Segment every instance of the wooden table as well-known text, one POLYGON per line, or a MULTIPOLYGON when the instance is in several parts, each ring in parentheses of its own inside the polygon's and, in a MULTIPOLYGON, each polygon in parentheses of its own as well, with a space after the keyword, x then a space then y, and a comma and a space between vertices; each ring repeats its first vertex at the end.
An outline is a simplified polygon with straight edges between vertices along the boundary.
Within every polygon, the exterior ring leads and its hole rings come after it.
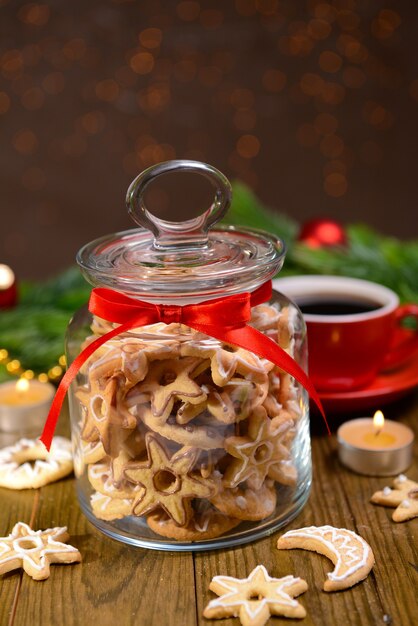
MULTIPOLYGON (((68 525, 72 543, 83 555, 83 564, 64 566, 52 565, 50 578, 43 582, 35 582, 20 570, 2 576, 0 580, 0 626, 94 626, 136 625, 147 626, 239 625, 239 619, 209 621, 202 619, 202 611, 209 600, 215 596, 208 589, 211 578, 217 574, 245 577, 258 563, 264 563, 271 576, 280 577, 290 573, 305 578, 310 588, 299 598, 309 615, 300 623, 319 626, 347 626, 378 625, 411 626, 418 623, 417 591, 418 587, 418 518, 402 524, 391 522, 392 510, 370 504, 369 499, 372 493, 391 481, 386 478, 369 478, 356 475, 341 467, 336 457, 336 437, 326 437, 321 424, 313 438, 314 481, 310 500, 302 512, 287 528, 329 524, 354 530, 371 544, 377 562, 368 578, 350 590, 337 593, 326 593, 321 590, 327 572, 333 568, 329 560, 315 553, 297 550, 279 552, 275 547, 280 531, 267 538, 236 549, 197 553, 165 553, 130 547, 101 535, 85 518, 78 507, 72 478, 35 491, 12 491, 1 489, 0 535, 7 535, 17 521, 29 522, 36 529, 68 525)), ((418 394, 413 394, 387 408, 386 415, 410 425, 417 433, 414 464, 408 472, 409 477, 418 480, 418 394)), ((269 621, 271 625, 297 623, 276 616, 269 621)), ((8 442, 4 434, 0 441, 3 446, 8 442)), ((333 428, 337 425, 337 419, 330 417, 333 428)))

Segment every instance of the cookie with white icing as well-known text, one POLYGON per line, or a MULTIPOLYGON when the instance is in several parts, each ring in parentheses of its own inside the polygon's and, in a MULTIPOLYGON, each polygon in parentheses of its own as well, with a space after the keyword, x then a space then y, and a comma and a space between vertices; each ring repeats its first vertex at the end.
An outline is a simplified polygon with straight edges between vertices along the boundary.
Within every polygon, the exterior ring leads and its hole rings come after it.
POLYGON ((76 548, 66 543, 69 538, 66 527, 57 527, 44 530, 33 531, 26 523, 18 522, 7 537, 0 537, 0 575, 16 569, 21 568, 35 580, 44 580, 50 576, 50 563, 68 564, 81 561, 81 555, 76 548))
POLYGON ((377 504, 390 507, 396 507, 392 517, 393 521, 398 522, 403 522, 418 516, 418 483, 408 479, 405 475, 401 474, 393 480, 393 488, 386 486, 380 491, 375 492, 371 498, 371 502, 377 504))
POLYGON ((210 590, 221 596, 210 601, 203 613, 204 617, 210 619, 216 618, 239 617, 242 626, 264 626, 272 615, 278 615, 293 618, 302 618, 306 616, 306 610, 294 598, 307 590, 308 586, 305 580, 289 575, 278 579, 270 577, 267 571, 263 565, 258 565, 246 579, 240 579, 229 576, 215 576, 209 586, 210 590))
POLYGON ((34 488, 38 488, 55 481, 71 473, 73 469, 71 442, 63 437, 55 436, 52 441, 49 453, 41 441, 23 438, 13 445, 0 450, 0 486, 15 490, 34 488))
POLYGON ((132 514, 133 499, 120 499, 111 497, 98 492, 96 492, 91 495, 90 499, 92 510, 96 518, 108 521, 122 518, 132 514))
POLYGON ((314 551, 327 556, 335 566, 334 571, 328 574, 328 579, 324 584, 324 591, 336 591, 349 588, 367 577, 374 564, 374 556, 370 547, 364 539, 352 531, 344 528, 337 528, 328 525, 319 527, 312 526, 289 531, 280 537, 277 544, 277 549, 288 549, 299 548, 314 551))

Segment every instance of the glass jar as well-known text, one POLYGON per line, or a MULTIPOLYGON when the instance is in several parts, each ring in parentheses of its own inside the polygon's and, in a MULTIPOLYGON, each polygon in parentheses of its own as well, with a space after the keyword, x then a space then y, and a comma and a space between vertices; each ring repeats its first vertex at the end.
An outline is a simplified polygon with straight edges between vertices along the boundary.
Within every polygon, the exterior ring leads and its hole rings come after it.
MULTIPOLYGON (((165 550, 204 550, 241 544, 271 533, 295 517, 308 499, 311 480, 309 406, 306 392, 292 377, 266 358, 171 319, 167 313, 163 320, 132 328, 105 341, 82 366, 69 391, 72 434, 79 501, 88 519, 105 534, 130 544, 165 550)), ((83 273, 94 287, 107 287, 142 302, 172 305, 170 310, 255 290, 278 272, 284 262, 285 244, 268 233, 224 227, 208 228, 225 214, 231 199, 231 188, 224 176, 213 167, 194 161, 170 161, 148 169, 135 179, 127 193, 128 210, 141 228, 98 239, 81 249, 77 259, 83 273), (214 204, 201 216, 181 223, 164 221, 151 215, 143 203, 144 190, 155 177, 176 170, 195 172, 207 178, 216 189, 214 204)), ((306 328, 298 308, 283 295, 273 292, 271 300, 252 306, 249 324, 281 346, 305 370, 307 365, 306 328)), ((85 307, 74 316, 67 335, 67 360, 69 364, 92 341, 118 326, 92 314, 85 307)))

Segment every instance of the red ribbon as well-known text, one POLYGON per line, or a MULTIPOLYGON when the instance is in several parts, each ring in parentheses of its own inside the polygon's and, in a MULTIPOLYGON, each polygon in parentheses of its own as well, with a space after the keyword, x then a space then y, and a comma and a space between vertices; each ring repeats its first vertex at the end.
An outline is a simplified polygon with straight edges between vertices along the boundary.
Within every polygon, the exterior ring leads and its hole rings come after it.
POLYGON ((223 342, 246 349, 272 362, 297 380, 307 391, 318 407, 330 432, 321 402, 313 385, 307 375, 291 356, 286 353, 279 345, 259 331, 246 324, 251 318, 251 308, 269 300, 272 294, 272 284, 269 280, 252 293, 248 292, 183 306, 155 304, 131 298, 113 290, 102 288, 93 288, 89 302, 89 312, 103 319, 120 325, 92 342, 76 357, 62 378, 53 401, 40 439, 49 450, 62 405, 69 386, 86 360, 102 345, 113 337, 138 327, 158 322, 171 323, 181 323, 223 342))

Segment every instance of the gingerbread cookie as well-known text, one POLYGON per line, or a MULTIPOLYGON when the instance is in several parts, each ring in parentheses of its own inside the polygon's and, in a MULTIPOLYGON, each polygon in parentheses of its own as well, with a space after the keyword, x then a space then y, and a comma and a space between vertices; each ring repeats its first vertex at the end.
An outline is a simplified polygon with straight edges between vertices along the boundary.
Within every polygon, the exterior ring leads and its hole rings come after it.
POLYGON ((113 498, 98 492, 96 492, 91 495, 90 500, 93 513, 99 519, 110 521, 117 519, 121 519, 132 514, 133 499, 125 499, 113 498))
POLYGON ((263 407, 258 407, 254 411, 248 421, 248 435, 241 437, 231 436, 224 441, 227 452, 235 458, 229 464, 224 476, 224 485, 233 488, 246 480, 253 489, 259 489, 267 476, 279 481, 283 477, 282 463, 289 460, 289 450, 286 444, 281 442, 286 441, 289 431, 293 431, 293 421, 276 417, 273 421, 269 419, 263 407))
POLYGON ((75 449, 73 458, 75 475, 78 477, 82 476, 85 469, 88 464, 95 463, 103 459, 107 455, 100 440, 93 442, 87 442, 80 438, 80 439, 75 449))
POLYGON ((380 491, 375 492, 371 498, 371 502, 377 504, 390 507, 396 507, 392 517, 393 521, 398 522, 403 522, 418 516, 418 483, 408 479, 405 475, 401 474, 393 480, 393 488, 386 486, 380 491))
POLYGON ((288 549, 299 548, 314 551, 327 556, 335 566, 334 571, 328 574, 328 579, 324 584, 324 591, 335 591, 349 588, 367 577, 374 564, 374 555, 368 543, 354 532, 346 529, 338 529, 331 526, 318 527, 312 526, 289 531, 280 537, 277 543, 277 549, 288 549))
POLYGON ((18 522, 7 537, 0 537, 0 575, 22 567, 26 573, 35 580, 44 580, 50 576, 50 564, 69 564, 81 561, 81 555, 76 548, 66 543, 69 538, 66 527, 57 527, 45 530, 33 531, 26 523, 18 522))
POLYGON ((151 530, 162 536, 180 541, 187 541, 193 542, 197 541, 208 540, 222 535, 240 524, 241 520, 227 516, 213 508, 208 507, 201 512, 194 512, 192 518, 186 526, 179 526, 168 516, 160 511, 147 516, 147 522, 151 530))
POLYGON ((273 513, 276 507, 277 499, 277 493, 272 481, 270 480, 261 485, 259 489, 255 490, 248 488, 243 489, 239 487, 230 489, 221 487, 220 491, 211 499, 211 503, 220 511, 228 516, 242 520, 251 521, 263 520, 273 513))
POLYGON ((113 479, 111 467, 110 463, 97 463, 88 467, 88 478, 91 485, 94 490, 108 497, 125 500, 133 499, 140 488, 139 486, 130 484, 125 480, 120 480, 117 482, 113 479))
POLYGON ((71 443, 68 439, 56 436, 52 441, 49 453, 41 441, 23 438, 13 445, 0 450, 0 486, 18 490, 23 489, 38 488, 64 477, 71 473, 73 469, 73 465, 71 449, 71 443))
POLYGON ((146 438, 148 461, 139 463, 128 462, 123 473, 126 479, 140 486, 141 490, 135 497, 133 511, 135 515, 141 515, 151 512, 157 508, 162 508, 179 526, 186 526, 191 516, 191 500, 195 498, 209 498, 215 494, 215 483, 209 479, 205 479, 192 471, 199 454, 199 449, 191 447, 184 447, 170 457, 166 449, 153 434, 147 433, 146 438))
POLYGON ((150 430, 169 440, 173 441, 181 445, 194 446, 203 450, 222 448, 224 444, 226 427, 222 428, 213 424, 202 424, 196 423, 178 424, 174 416, 169 417, 167 420, 162 422, 154 417, 151 410, 142 406, 138 413, 138 417, 150 430))
POLYGON ((82 430, 82 438, 86 441, 94 442, 100 439, 106 452, 111 453, 112 446, 116 449, 122 440, 126 439, 137 424, 136 418, 130 411, 125 402, 126 390, 122 377, 115 376, 108 379, 103 389, 96 385, 91 389, 80 387, 76 392, 76 396, 86 409, 85 419, 82 430))
POLYGON ((279 579, 270 577, 263 565, 258 565, 245 580, 226 576, 215 576, 210 584, 209 588, 221 597, 210 601, 203 613, 204 617, 210 619, 232 617, 239 617, 242 626, 264 626, 272 615, 278 615, 293 618, 302 618, 306 616, 306 610, 294 598, 303 593, 309 588, 305 580, 289 575, 279 579))
POLYGON ((142 393, 146 393, 150 394, 152 414, 163 422, 168 418, 172 411, 175 400, 187 401, 192 404, 199 404, 207 398, 206 394, 198 384, 193 379, 194 370, 200 365, 202 361, 196 358, 187 357, 178 359, 169 359, 152 363, 149 369, 149 373, 144 381, 136 386, 137 390, 142 393))

